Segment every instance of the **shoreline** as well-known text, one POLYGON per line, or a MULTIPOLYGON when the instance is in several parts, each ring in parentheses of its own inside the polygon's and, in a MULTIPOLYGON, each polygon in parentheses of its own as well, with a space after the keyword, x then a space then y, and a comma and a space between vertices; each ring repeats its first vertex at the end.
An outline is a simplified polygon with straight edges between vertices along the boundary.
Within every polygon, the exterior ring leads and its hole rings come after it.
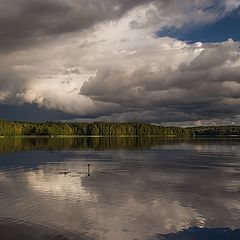
POLYGON ((65 138, 149 138, 153 137, 166 138, 170 138, 189 139, 193 139, 208 138, 206 139, 215 138, 217 139, 222 138, 231 138, 235 139, 240 138, 240 135, 211 135, 187 136, 167 135, 50 135, 52 136, 44 135, 7 135, 3 136, 0 136, 0 139, 9 138, 42 138, 46 139, 65 138))

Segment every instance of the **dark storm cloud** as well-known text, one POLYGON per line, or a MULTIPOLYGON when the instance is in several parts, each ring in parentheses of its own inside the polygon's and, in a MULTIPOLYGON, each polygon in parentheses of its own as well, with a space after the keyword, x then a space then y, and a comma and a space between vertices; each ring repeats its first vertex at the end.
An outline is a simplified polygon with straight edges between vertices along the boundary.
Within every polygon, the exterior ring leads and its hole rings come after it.
POLYGON ((28 46, 28 47, 34 43, 41 43, 50 37, 78 31, 89 28, 95 24, 103 21, 116 19, 135 6, 151 1, 149 0, 134 0, 130 1, 124 0, 106 0, 102 1, 94 0, 44 0, 12 0, 10 1, 0 0, 0 41, 1 51, 6 51, 28 46))
POLYGON ((3 104, 0 104, 0 113, 1 119, 7 119, 17 121, 30 121, 28 120, 40 122, 41 121, 49 121, 53 120, 70 119, 74 117, 69 114, 64 113, 60 111, 52 110, 48 110, 44 108, 40 108, 35 104, 26 104, 18 106, 3 104))

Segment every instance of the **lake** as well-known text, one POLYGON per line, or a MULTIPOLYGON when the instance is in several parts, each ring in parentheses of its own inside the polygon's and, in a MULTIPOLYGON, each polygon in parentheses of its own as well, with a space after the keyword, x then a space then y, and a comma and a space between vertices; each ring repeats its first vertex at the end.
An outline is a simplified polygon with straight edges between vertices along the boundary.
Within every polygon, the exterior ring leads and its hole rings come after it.
POLYGON ((77 138, 0 138, 0 238, 4 240, 16 239, 27 240, 46 240, 51 239, 60 240, 69 239, 96 240, 100 239, 107 240, 200 239, 240 239, 240 139, 188 139, 145 137, 81 137, 77 138))

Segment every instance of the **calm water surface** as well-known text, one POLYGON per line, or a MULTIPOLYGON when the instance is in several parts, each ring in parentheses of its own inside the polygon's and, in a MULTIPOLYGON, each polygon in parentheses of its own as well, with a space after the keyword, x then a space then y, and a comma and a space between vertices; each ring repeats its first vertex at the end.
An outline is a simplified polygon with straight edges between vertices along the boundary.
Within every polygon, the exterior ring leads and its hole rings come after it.
MULTIPOLYGON (((172 234, 185 229, 188 233, 194 230, 222 228, 240 229, 240 139, 200 139, 196 140, 149 138, 90 138, 36 139, 6 138, 0 140, 0 239, 29 239, 33 240, 62 239, 101 239, 105 240, 186 239, 190 238, 174 238, 172 234), (90 163, 90 176, 88 176, 87 168, 90 163)), ((226 239, 240 239, 239 234, 237 238, 223 238, 226 239)), ((191 239, 206 239, 196 237, 191 239)))

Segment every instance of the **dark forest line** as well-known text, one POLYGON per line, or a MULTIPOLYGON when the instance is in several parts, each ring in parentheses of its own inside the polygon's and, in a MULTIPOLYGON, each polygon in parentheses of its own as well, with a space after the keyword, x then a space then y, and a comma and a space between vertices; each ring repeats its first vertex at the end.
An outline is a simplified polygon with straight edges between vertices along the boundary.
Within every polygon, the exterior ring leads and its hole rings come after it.
POLYGON ((204 136, 240 136, 240 126, 216 126, 184 127, 169 127, 161 126, 156 124, 128 122, 124 123, 112 122, 94 122, 90 123, 86 122, 47 122, 43 123, 21 122, 17 122, 2 120, 0 120, 0 136, 65 136, 69 135, 74 136, 172 136, 181 137, 204 136))

